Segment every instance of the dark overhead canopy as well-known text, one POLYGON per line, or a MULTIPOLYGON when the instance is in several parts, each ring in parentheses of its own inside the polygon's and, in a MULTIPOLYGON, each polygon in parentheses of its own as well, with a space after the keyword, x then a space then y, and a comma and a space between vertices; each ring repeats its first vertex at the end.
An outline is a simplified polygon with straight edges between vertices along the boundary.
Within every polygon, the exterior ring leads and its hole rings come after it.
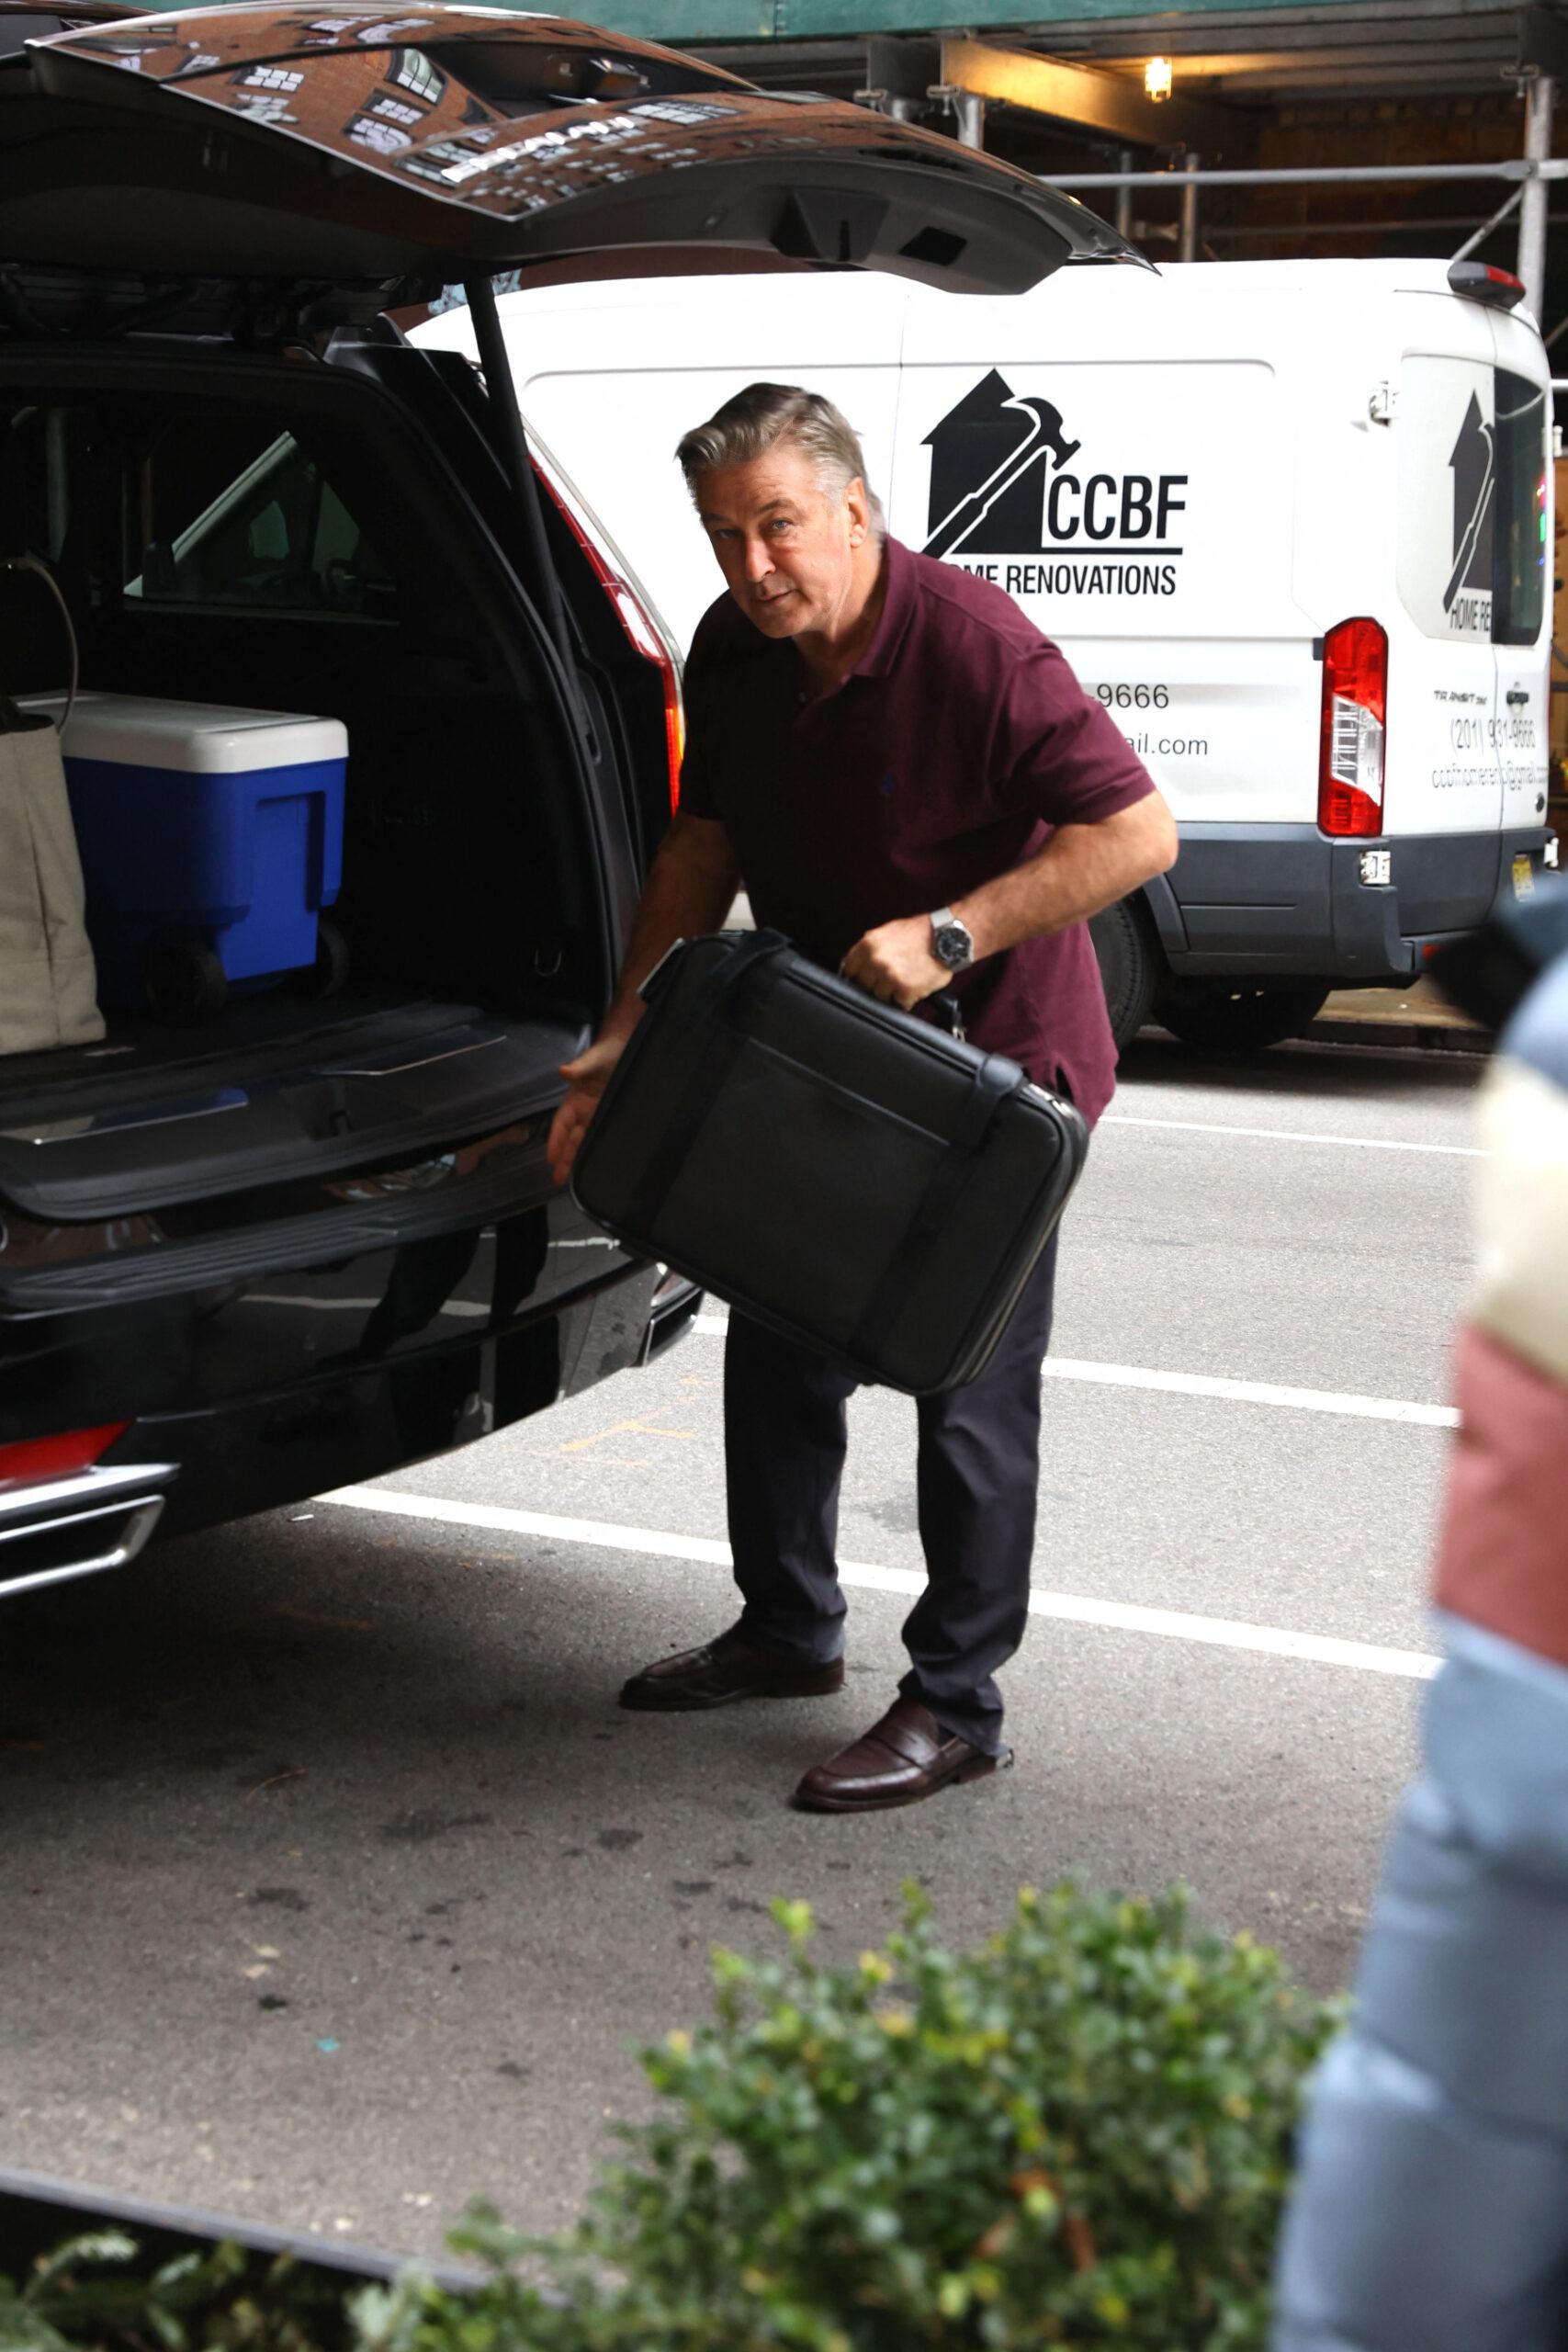
POLYGON ((1233 5, 1221 7, 1189 6, 1177 13, 1120 14, 1111 21, 1069 6, 1046 33, 1037 27, 1028 37, 1031 46, 1140 80, 1144 60, 1156 51, 1173 59, 1176 96, 1263 106, 1293 99, 1411 96, 1449 92, 1486 93, 1503 88, 1520 60, 1528 17, 1541 19, 1540 39, 1564 22, 1551 7, 1526 9, 1488 0, 1362 0, 1354 6, 1233 5))
POLYGON ((0 258, 182 274, 262 274, 334 280, 509 269, 552 278, 709 267, 870 266, 969 291, 1021 291, 1071 256, 1135 258, 1109 228, 1070 198, 953 141, 840 102, 763 93, 713 65, 560 17, 437 6, 392 18, 360 0, 318 7, 243 5, 126 20, 35 42, 0 67, 0 258))

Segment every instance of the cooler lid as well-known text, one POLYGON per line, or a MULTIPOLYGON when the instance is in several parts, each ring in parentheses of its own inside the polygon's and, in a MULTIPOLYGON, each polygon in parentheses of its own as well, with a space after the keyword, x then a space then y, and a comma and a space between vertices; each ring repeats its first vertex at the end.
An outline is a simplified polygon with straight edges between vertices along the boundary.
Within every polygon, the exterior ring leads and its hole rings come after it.
MULTIPOLYGON (((347 758, 348 736, 342 721, 319 717, 86 691, 79 692, 62 736, 62 748, 66 756, 194 774, 236 774, 347 758)), ((23 707, 48 711, 58 721, 67 707, 65 694, 21 698, 23 707)))

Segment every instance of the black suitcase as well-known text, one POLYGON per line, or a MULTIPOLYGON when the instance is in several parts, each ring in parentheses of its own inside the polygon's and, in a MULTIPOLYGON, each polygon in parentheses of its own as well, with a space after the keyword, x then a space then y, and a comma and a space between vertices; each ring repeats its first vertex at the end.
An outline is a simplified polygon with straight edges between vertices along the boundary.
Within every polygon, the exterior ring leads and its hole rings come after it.
POLYGON ((584 1136, 570 1184, 581 1207, 629 1248, 671 1265, 784 1336, 886 1385, 922 1396, 961 1385, 984 1367, 1071 1193, 1089 1144, 1084 1118, 1009 1062, 884 1003, 798 954, 777 931, 684 941, 643 984, 649 1003, 584 1136))
POLYGON ((1034 1087, 1019 1067, 886 1004, 807 959, 776 933, 701 937, 672 949, 643 988, 649 1005, 613 1076, 579 1152, 572 1189, 584 1211, 624 1243, 678 1270, 775 1330, 874 1382, 917 1395, 957 1387, 981 1371, 1062 1212, 1087 1153, 1088 1126, 1074 1106, 1034 1087))

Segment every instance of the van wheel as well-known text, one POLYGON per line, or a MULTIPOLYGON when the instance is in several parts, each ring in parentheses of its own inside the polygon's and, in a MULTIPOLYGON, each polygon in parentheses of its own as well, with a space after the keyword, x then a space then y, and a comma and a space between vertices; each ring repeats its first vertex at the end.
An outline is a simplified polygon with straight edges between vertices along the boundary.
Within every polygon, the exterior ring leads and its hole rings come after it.
POLYGON ((1302 1034, 1318 1013, 1329 992, 1328 985, 1313 980, 1234 981, 1222 978, 1170 978, 1162 993, 1157 1018, 1179 1041, 1201 1049, 1239 1052, 1260 1050, 1302 1034))
POLYGON ((1149 1019, 1165 966, 1152 918, 1140 897, 1119 900, 1089 920, 1089 932, 1099 963, 1113 1038, 1118 1050, 1125 1046, 1149 1019))
POLYGON ((141 971, 144 998, 153 1019, 168 1026, 198 1027, 223 1008, 228 995, 227 978, 218 952, 202 940, 153 941, 141 952, 141 971))

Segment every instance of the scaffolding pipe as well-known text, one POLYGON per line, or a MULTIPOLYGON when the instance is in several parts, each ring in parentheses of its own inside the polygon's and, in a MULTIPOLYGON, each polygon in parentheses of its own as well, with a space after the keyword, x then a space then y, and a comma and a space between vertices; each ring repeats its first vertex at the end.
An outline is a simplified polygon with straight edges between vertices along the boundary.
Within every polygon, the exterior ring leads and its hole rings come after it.
MULTIPOLYGON (((1265 187, 1362 183, 1415 183, 1495 179, 1530 183, 1568 178, 1568 158, 1535 160, 1522 158, 1489 163, 1426 165, 1304 167, 1265 169, 1198 169, 1190 175, 1196 187, 1265 187)), ((1096 188, 1172 187, 1187 175, 1165 170, 1158 171, 1039 175, 1054 187, 1069 189, 1096 188)))
POLYGON ((1188 152, 1184 158, 1179 233, 1179 256, 1181 263, 1196 262, 1198 255, 1199 194, 1196 179, 1201 158, 1195 153, 1188 152))
MULTIPOLYGON (((1541 314, 1544 293, 1548 194, 1540 175, 1528 180, 1522 191, 1517 273, 1525 287, 1524 305, 1539 319, 1541 314)), ((1528 83, 1526 103, 1526 162, 1539 167, 1551 158, 1552 118, 1555 90, 1553 76, 1539 73, 1528 83)))
POLYGON ((985 97, 976 93, 959 87, 954 90, 954 105, 957 121, 957 142, 968 149, 979 151, 984 149, 985 97))
MULTIPOLYGON (((1412 234, 1468 229, 1475 225, 1469 215, 1456 215, 1301 222, 1211 224, 1204 232, 1207 243, 1300 238, 1335 238, 1373 234, 1412 234)), ((1174 235, 1172 224, 1134 224, 1134 236, 1149 233, 1174 235)), ((1550 226, 1568 226, 1568 210, 1547 215, 1550 226)), ((1450 261, 1467 257, 1469 247, 1449 257, 1450 261)))
MULTIPOLYGON (((1117 232, 1125 241, 1131 242, 1133 232, 1133 200, 1131 185, 1125 178, 1118 188, 1114 223, 1117 232)), ((1125 148, 1120 153, 1120 164, 1123 175, 1131 175, 1134 165, 1134 152, 1125 148)))
MULTIPOLYGON (((1468 258, 1508 217, 1515 208, 1520 205, 1527 191, 1522 186, 1514 191, 1495 211, 1459 247, 1450 259, 1456 262, 1468 258)), ((1543 207, 1546 201, 1546 188, 1538 182, 1543 207)))

